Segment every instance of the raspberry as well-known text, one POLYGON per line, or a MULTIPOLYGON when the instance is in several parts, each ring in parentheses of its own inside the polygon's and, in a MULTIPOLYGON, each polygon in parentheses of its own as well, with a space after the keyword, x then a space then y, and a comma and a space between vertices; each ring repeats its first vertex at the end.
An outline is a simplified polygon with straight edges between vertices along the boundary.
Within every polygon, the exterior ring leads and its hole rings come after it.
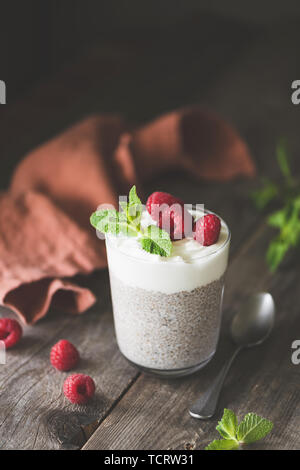
POLYGON ((0 339, 4 342, 6 349, 12 348, 14 346, 18 343, 22 336, 22 329, 20 325, 16 320, 8 318, 0 318, 0 339))
POLYGON ((93 380, 90 376, 82 374, 73 374, 68 377, 65 381, 63 387, 64 394, 72 403, 77 404, 84 404, 88 402, 93 396, 95 392, 95 384, 93 380))
POLYGON ((194 240, 195 240, 202 245, 207 246, 211 245, 217 242, 221 228, 221 224, 220 220, 216 215, 212 214, 207 214, 199 219, 196 223, 193 236, 194 240))
POLYGON ((147 210, 151 214, 152 218, 158 222, 158 226, 170 233, 170 238, 173 240, 178 240, 189 235, 192 228, 192 217, 188 211, 184 208, 184 204, 182 200, 173 196, 170 194, 162 192, 154 192, 149 197, 146 204, 147 210))
POLYGON ((79 361, 80 357, 78 351, 73 344, 66 340, 62 339, 52 347, 50 354, 50 360, 52 365, 57 369, 61 371, 67 371, 75 367, 79 361))
POLYGON ((148 198, 146 204, 147 209, 149 213, 154 219, 154 220, 158 221, 157 215, 159 211, 151 209, 153 205, 155 205, 159 206, 163 204, 170 206, 174 204, 178 204, 183 207, 184 206, 184 202, 180 199, 175 197, 168 193, 162 192, 153 192, 148 198))

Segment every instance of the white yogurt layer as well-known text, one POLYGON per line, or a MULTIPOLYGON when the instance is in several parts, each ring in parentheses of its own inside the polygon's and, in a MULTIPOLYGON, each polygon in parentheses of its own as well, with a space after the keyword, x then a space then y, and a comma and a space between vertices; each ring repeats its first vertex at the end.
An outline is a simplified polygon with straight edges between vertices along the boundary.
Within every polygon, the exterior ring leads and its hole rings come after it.
MULTIPOLYGON (((229 231, 225 222, 221 219, 221 230, 217 243, 209 246, 203 246, 191 238, 185 238, 174 242, 171 257, 164 257, 146 252, 141 247, 137 238, 120 236, 106 236, 106 242, 109 270, 120 280, 133 287, 138 287, 152 291, 157 291, 169 294, 182 291, 189 291, 219 279, 224 273, 227 267, 229 247, 229 231)), ((155 223, 148 212, 144 211, 142 221, 142 227, 155 223)))

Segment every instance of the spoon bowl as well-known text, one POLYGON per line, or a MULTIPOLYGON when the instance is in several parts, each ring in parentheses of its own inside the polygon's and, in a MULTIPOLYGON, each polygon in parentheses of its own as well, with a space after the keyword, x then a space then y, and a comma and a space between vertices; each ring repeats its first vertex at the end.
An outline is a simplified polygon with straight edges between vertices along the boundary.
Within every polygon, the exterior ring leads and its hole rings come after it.
POLYGON ((230 331, 233 340, 239 347, 249 347, 260 344, 267 338, 271 331, 274 324, 275 312, 275 306, 273 298, 270 293, 263 292, 255 294, 248 298, 248 299, 242 307, 240 311, 235 315, 232 321, 230 331))

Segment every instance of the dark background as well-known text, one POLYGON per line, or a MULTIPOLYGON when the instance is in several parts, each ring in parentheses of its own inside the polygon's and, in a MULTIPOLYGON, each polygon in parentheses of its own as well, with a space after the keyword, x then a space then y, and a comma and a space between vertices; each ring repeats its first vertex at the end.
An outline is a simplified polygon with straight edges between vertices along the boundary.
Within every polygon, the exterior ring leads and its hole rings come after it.
MULTIPOLYGON (((300 8, 297 0, 285 2, 259 1, 244 2, 229 0, 225 2, 205 0, 181 0, 145 1, 135 0, 112 0, 108 1, 98 0, 13 0, 1 2, 0 55, 1 78, 8 82, 8 98, 10 102, 20 96, 42 80, 54 74, 67 64, 94 48, 103 47, 118 43, 125 45, 146 41, 144 55, 157 47, 157 53, 165 55, 165 62, 176 60, 179 68, 186 68, 187 74, 192 67, 193 53, 197 54, 197 59, 203 73, 210 68, 211 58, 205 54, 205 43, 216 43, 214 59, 222 63, 230 62, 232 58, 241 48, 246 37, 261 35, 268 28, 278 29, 278 23, 298 23, 300 19, 300 8)), ((169 70, 162 70, 163 74, 174 72, 170 63, 169 70)), ((159 60, 154 66, 162 66, 159 60)), ((212 73, 208 79, 213 79, 212 73)))

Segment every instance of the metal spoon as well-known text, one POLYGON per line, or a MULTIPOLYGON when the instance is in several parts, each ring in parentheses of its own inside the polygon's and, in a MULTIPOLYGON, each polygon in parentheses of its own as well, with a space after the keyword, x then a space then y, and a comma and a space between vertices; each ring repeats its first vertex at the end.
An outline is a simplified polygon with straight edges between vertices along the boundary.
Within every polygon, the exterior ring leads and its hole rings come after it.
POLYGON ((233 354, 227 361, 215 379, 206 393, 193 404, 189 411, 190 415, 195 418, 204 419, 210 418, 214 415, 221 390, 226 376, 234 359, 243 348, 255 346, 263 342, 271 332, 274 323, 275 313, 275 306, 273 298, 270 293, 259 293, 251 296, 245 303, 237 314, 233 318, 230 329, 231 337, 237 346, 233 354))

